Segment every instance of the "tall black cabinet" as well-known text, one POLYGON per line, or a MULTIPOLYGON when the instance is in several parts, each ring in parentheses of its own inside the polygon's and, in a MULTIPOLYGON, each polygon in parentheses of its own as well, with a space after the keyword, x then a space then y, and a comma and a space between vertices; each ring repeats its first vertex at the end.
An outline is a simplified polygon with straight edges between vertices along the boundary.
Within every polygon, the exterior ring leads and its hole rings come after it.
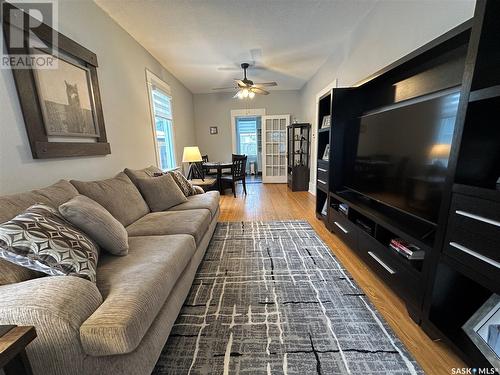
POLYGON ((310 137, 311 125, 308 123, 293 123, 287 127, 288 153, 287 179, 288 187, 293 191, 309 191, 310 162, 310 137))

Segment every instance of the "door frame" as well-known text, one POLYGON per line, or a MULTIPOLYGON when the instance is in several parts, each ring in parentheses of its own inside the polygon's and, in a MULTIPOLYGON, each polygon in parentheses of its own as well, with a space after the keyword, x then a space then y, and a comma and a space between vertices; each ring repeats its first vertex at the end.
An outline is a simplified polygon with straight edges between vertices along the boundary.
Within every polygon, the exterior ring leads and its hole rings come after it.
POLYGON ((287 183, 287 179, 288 175, 287 173, 288 161, 288 133, 287 128, 291 123, 291 114, 282 114, 280 115, 267 115, 263 117, 261 121, 262 137, 262 183, 287 183), (284 151, 285 161, 284 165, 285 171, 285 176, 267 176, 267 166, 265 161, 266 155, 266 133, 267 129, 265 123, 267 119, 281 119, 286 118, 287 123, 284 130, 285 134, 285 153, 284 151))
POLYGON ((232 110, 230 111, 231 119, 231 126, 232 148, 232 153, 235 154, 237 153, 236 127, 236 118, 239 117, 246 117, 246 116, 250 117, 254 116, 263 118, 262 117, 266 115, 266 108, 258 108, 256 109, 244 109, 232 110))

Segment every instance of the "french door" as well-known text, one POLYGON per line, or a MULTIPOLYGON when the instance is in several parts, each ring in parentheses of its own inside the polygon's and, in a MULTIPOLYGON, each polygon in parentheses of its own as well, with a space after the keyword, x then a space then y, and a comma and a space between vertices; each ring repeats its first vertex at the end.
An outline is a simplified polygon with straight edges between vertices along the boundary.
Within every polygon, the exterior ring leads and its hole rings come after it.
POLYGON ((290 115, 271 115, 262 117, 262 143, 263 183, 287 183, 287 139, 287 127, 290 123, 290 115))

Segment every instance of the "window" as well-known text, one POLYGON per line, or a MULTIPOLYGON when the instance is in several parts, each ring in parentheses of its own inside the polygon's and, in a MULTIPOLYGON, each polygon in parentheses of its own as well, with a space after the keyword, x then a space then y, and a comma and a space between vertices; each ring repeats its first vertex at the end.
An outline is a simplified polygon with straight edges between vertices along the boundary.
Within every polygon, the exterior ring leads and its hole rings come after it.
POLYGON ((173 131, 172 100, 169 86, 151 73, 147 71, 148 86, 150 91, 150 98, 152 110, 153 122, 153 132, 156 150, 158 166, 163 170, 176 168, 175 153, 173 131))

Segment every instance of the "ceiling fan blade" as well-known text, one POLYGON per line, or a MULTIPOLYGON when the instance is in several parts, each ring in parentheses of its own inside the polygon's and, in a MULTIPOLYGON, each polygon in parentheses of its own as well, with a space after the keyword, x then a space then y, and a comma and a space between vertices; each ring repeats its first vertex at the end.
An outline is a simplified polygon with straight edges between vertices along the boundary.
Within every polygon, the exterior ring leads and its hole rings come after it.
POLYGON ((247 84, 241 80, 239 79, 235 79, 236 84, 241 88, 241 87, 243 88, 247 87, 247 84))
POLYGON ((266 82, 262 83, 254 83, 253 87, 270 87, 274 86, 272 87, 279 85, 275 82, 266 82))
POLYGON ((229 89, 233 90, 237 88, 234 86, 230 87, 226 87, 214 88, 210 89, 214 91, 221 90, 229 90, 229 89))
POLYGON ((269 93, 269 92, 260 88, 256 87, 253 87, 252 86, 251 91, 257 94, 268 95, 269 93))

